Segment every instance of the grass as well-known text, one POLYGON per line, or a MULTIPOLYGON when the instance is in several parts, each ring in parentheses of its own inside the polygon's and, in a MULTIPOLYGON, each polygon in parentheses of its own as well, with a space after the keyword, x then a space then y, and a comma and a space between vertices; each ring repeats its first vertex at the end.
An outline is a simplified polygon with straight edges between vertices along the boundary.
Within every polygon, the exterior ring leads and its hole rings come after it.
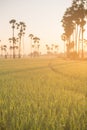
POLYGON ((86 130, 87 128, 87 61, 68 61, 56 59, 48 59, 40 58, 32 59, 34 58, 30 59, 17 59, 13 60, 9 59, 5 60, 0 59, 0 130, 86 130))

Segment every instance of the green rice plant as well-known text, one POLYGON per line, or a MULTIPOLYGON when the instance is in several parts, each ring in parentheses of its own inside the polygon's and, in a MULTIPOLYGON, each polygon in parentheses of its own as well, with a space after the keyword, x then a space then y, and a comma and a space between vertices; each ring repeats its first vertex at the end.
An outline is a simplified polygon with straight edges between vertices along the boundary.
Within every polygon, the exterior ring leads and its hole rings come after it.
POLYGON ((87 62, 85 61, 68 61, 56 59, 33 58, 31 59, 21 59, 9 60, 11 59, 4 60, 0 60, 0 130, 86 130, 87 128, 87 82, 86 78, 87 68, 87 62))

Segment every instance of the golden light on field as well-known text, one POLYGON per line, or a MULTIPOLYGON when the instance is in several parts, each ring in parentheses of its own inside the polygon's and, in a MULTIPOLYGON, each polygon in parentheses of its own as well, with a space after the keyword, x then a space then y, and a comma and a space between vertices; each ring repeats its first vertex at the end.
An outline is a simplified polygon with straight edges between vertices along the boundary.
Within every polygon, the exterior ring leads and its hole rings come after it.
POLYGON ((67 128, 75 130, 79 129, 86 130, 87 126, 87 121, 86 123, 87 117, 86 113, 87 111, 87 61, 82 61, 84 62, 78 61, 63 60, 56 58, 57 59, 47 58, 37 58, 33 59, 32 57, 31 59, 27 58, 29 59, 4 60, 6 59, 0 60, 0 87, 1 85, 0 94, 0 127, 1 129, 14 130, 20 129, 21 130, 31 130, 29 129, 36 130, 44 130, 48 129, 57 130, 67 129, 67 128))

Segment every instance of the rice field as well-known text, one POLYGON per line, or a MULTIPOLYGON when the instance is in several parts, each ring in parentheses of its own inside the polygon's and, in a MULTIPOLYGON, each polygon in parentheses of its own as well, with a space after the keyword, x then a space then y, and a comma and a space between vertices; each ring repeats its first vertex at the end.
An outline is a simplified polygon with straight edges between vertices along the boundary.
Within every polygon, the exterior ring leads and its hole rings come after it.
POLYGON ((36 59, 30 58, 32 59, 14 59, 16 60, 10 59, 0 59, 0 130, 87 130, 87 61, 72 61, 66 60, 68 61, 58 59, 56 58, 34 58, 36 59))

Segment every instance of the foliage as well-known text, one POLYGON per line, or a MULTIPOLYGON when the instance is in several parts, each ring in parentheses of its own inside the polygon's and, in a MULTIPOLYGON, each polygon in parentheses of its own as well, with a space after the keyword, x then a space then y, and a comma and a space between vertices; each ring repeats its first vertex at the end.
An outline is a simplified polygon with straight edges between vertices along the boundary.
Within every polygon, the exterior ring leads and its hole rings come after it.
MULTIPOLYGON (((64 14, 61 23, 62 21, 62 25, 64 29, 64 33, 63 33, 66 37, 66 39, 62 39, 62 40, 66 40, 67 44, 68 44, 73 41, 75 43, 74 46, 76 47, 74 47, 76 52, 79 53, 80 49, 79 51, 80 48, 82 50, 81 54, 82 52, 81 56, 82 54, 82 58, 84 58, 84 53, 83 46, 84 42, 83 44, 84 36, 84 27, 86 23, 87 10, 86 7, 86 0, 80 0, 76 1, 78 0, 73 0, 71 7, 67 8, 64 14), (82 41, 81 45, 82 44, 81 46, 80 44, 80 38, 82 41)), ((67 51, 68 53, 68 50, 67 51)))

